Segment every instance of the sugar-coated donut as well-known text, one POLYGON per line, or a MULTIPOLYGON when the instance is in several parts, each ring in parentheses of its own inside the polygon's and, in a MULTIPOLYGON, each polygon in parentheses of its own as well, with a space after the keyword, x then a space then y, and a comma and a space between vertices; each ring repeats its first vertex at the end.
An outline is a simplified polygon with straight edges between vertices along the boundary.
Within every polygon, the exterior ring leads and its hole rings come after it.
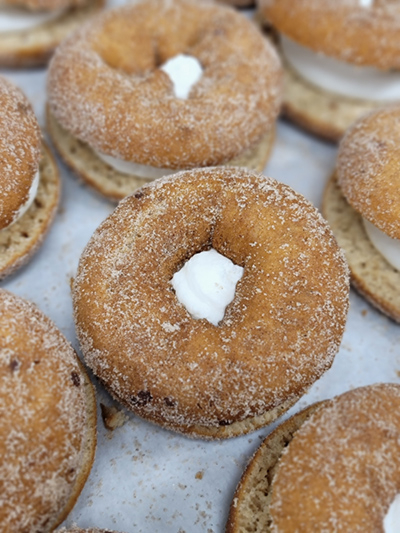
POLYGON ((250 463, 238 487, 231 508, 227 529, 228 533, 242 533, 250 531, 257 533, 307 533, 313 531, 342 531, 360 533, 383 531, 384 518, 393 500, 400 492, 400 386, 395 384, 378 384, 352 390, 333 399, 310 407, 278 427, 264 442, 250 463))
POLYGON ((93 461, 96 442, 96 407, 93 388, 73 349, 52 322, 30 303, 5 291, 0 289, 0 370, 1 374, 0 405, 0 528, 3 533, 23 533, 50 532, 65 519, 75 502, 87 478, 93 461))
POLYGON ((400 275, 398 269, 387 261, 370 240, 361 217, 363 217, 389 237, 400 243, 400 197, 399 193, 400 181, 400 129, 400 107, 390 106, 374 112, 359 120, 350 128, 341 142, 338 155, 336 172, 326 186, 323 203, 323 212, 346 255, 350 267, 352 283, 370 302, 396 321, 400 321, 400 275))
POLYGON ((87 363, 116 398, 139 415, 163 426, 195 436, 223 438, 247 432, 270 422, 297 400, 320 375, 330 367, 341 340, 348 306, 348 273, 342 254, 326 223, 311 204, 288 187, 271 179, 242 170, 216 167, 183 172, 154 182, 122 201, 114 212, 96 231, 82 255, 73 288, 74 311, 78 337, 87 363), (216 327, 205 319, 195 320, 178 301, 170 283, 172 276, 193 254, 212 247, 245 269, 236 289, 235 299, 227 308, 223 320, 216 327))
MULTIPOLYGON (((0 32, 0 66, 5 67, 27 67, 38 66, 46 64, 55 49, 68 34, 76 29, 84 22, 97 13, 103 8, 104 0, 5 0, 2 4, 2 9, 9 8, 14 8, 27 16, 31 13, 33 18, 37 12, 44 15, 43 21, 29 27, 0 32)), ((0 9, 0 18, 2 13, 0 9)))
MULTIPOLYGON (((273 47, 266 42, 251 22, 231 8, 205 1, 200 3, 193 0, 152 0, 139 2, 109 11, 69 37, 57 51, 50 65, 48 83, 49 129, 57 148, 69 163, 73 158, 60 140, 60 133, 54 124, 54 120, 69 134, 85 143, 91 149, 122 160, 164 169, 182 169, 224 164, 254 149, 268 136, 267 153, 271 142, 270 136, 279 110, 281 86, 281 66, 273 47), (193 86, 187 99, 176 98, 170 77, 158 67, 179 53, 197 58, 203 69, 200 80, 193 86)), ((85 173, 74 165, 74 170, 85 179, 85 173)), ((261 170, 266 158, 262 156, 257 165, 261 170)))
POLYGON ((0 143, 0 157, 3 162, 0 171, 0 279, 12 273, 28 261, 42 242, 52 222, 58 205, 60 190, 59 173, 55 162, 48 148, 41 140, 41 133, 33 111, 28 101, 19 89, 3 78, 0 78, 0 124, 1 128, 0 143))
POLYGON ((0 169, 0 230, 8 226, 14 221, 22 205, 26 203, 29 197, 29 192, 39 167, 41 140, 41 134, 39 126, 31 105, 21 90, 1 76, 0 81, 0 129, 2 133, 0 137, 0 151, 2 163, 0 169))
MULTIPOLYGON (((387 76, 386 82, 391 83, 390 76, 395 76, 400 66, 400 47, 398 39, 394 37, 400 30, 400 5, 389 0, 369 2, 358 0, 300 0, 294 3, 289 0, 259 0, 259 19, 271 23, 282 38, 281 48, 285 71, 283 109, 286 115, 305 128, 318 135, 335 141, 339 140, 348 127, 357 119, 366 113, 379 107, 381 98, 379 90, 372 90, 375 86, 383 88, 383 80, 374 79, 387 76), (318 63, 324 62, 327 69, 333 68, 332 73, 320 71, 321 81, 336 73, 346 78, 346 73, 353 65, 353 75, 356 80, 362 80, 367 70, 372 77, 358 83, 362 85, 362 92, 346 94, 345 87, 349 79, 342 84, 343 89, 338 90, 339 82, 335 84, 326 81, 321 85, 314 83, 318 63), (297 64, 303 54, 299 49, 294 57, 287 47, 285 39, 307 52, 308 62, 312 51, 317 59, 314 66, 314 72, 310 71, 311 63, 304 71, 304 65, 297 64), (369 84, 372 88, 365 92, 369 84), (347 69, 340 74, 342 68, 347 69)), ((399 89, 393 92, 392 101, 399 101, 399 89)))

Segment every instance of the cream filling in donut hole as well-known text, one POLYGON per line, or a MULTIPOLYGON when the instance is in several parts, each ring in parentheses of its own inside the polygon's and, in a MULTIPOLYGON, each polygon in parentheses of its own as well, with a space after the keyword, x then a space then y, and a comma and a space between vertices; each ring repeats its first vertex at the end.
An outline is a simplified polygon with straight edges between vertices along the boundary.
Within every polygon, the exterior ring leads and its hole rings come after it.
POLYGON ((400 271, 400 240, 392 238, 383 232, 370 222, 363 217, 363 223, 368 237, 372 244, 385 259, 396 269, 400 271))
MULTIPOLYGON (((168 75, 172 82, 175 96, 179 99, 188 100, 191 89, 201 78, 203 71, 200 63, 195 57, 183 54, 178 54, 161 65, 160 69, 168 75)), ((156 179, 177 172, 174 170, 135 163, 111 156, 98 151, 94 152, 107 164, 118 171, 127 174, 131 174, 141 178, 156 179)))
POLYGON ((397 494, 395 498, 391 504, 383 522, 384 533, 399 533, 400 529, 400 494, 397 494))
POLYGON ((359 67, 315 52, 294 42, 283 35, 280 35, 281 50, 288 64, 306 81, 324 90, 344 96, 359 99, 378 101, 398 101, 400 97, 400 71, 385 71, 372 67, 359 67))
POLYGON ((66 11, 64 8, 50 11, 31 11, 21 7, 5 6, 1 6, 0 11, 0 34, 21 31, 35 28, 55 19, 56 19, 66 11))
POLYGON ((191 257, 173 277, 171 282, 179 301, 195 319, 205 318, 215 326, 223 319, 226 307, 233 301, 237 282, 241 279, 244 269, 234 263, 229 259, 212 248, 212 249, 198 253, 191 257))
POLYGON ((29 190, 28 197, 25 203, 22 204, 16 212, 12 221, 5 229, 9 228, 13 224, 19 220, 26 212, 32 204, 37 194, 40 178, 40 173, 38 170, 34 178, 31 186, 29 190))

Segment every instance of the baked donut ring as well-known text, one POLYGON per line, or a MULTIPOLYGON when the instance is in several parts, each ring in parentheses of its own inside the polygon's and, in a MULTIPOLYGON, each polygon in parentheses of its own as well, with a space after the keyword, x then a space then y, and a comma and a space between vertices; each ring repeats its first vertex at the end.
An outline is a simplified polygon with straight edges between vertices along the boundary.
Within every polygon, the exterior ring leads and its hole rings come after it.
MULTIPOLYGON (((263 153, 268 152, 271 141, 271 132, 280 107, 281 70, 279 61, 272 46, 264 40, 252 23, 232 9, 209 2, 151 0, 139 2, 109 11, 68 38, 57 51, 50 65, 48 81, 49 130, 57 148, 69 163, 74 159, 62 139, 65 132, 86 144, 90 149, 125 161, 167 170, 182 169, 224 164, 255 150, 264 141, 263 153), (176 98, 171 80, 159 67, 179 54, 185 54, 197 59, 203 70, 199 81, 191 88, 188 99, 176 98)), ((256 166, 264 165, 266 157, 262 155, 256 166)), ((85 179, 85 173, 75 166, 75 170, 85 179)))
POLYGON ((400 30, 400 7, 398 2, 390 0, 361 1, 357 0, 339 0, 335 2, 308 0, 293 2, 289 0, 260 0, 258 16, 261 22, 273 26, 279 36, 281 56, 284 64, 285 72, 283 111, 292 120, 311 132, 337 142, 352 123, 366 113, 376 109, 385 103, 400 101, 400 48, 397 36, 400 30))
POLYGON ((4 78, 0 78, 0 128, 2 133, 0 137, 0 156, 2 163, 0 170, 0 280, 28 261, 40 245, 52 222, 58 203, 60 186, 57 166, 48 149, 41 141, 41 133, 32 108, 24 94, 16 87, 4 78))
POLYGON ((343 256, 326 223, 311 204, 288 187, 273 180, 244 170, 215 167, 184 172, 153 182, 122 201, 112 215, 98 228, 83 253, 73 287, 74 310, 77 333, 87 363, 115 398, 141 416, 171 429, 206 438, 223 438, 245 433, 267 424, 288 409, 331 364, 341 340, 348 306, 348 272, 343 256), (217 327, 204 319, 194 319, 179 302, 170 283, 172 277, 192 255, 212 247, 245 269, 236 289, 236 294, 217 327))
POLYGON ((238 487, 231 508, 227 529, 229 533, 259 532, 290 533, 294 532, 305 533, 313 531, 342 531, 358 533, 366 533, 383 530, 384 519, 391 504, 400 491, 400 386, 395 384, 378 384, 352 390, 330 400, 312 406, 293 417, 280 426, 265 440, 250 463, 238 487))
POLYGON ((396 321, 400 323, 400 277, 398 262, 393 262, 400 254, 400 171, 400 106, 390 106, 371 113, 358 121, 348 130, 339 147, 336 172, 329 181, 325 189, 322 209, 340 245, 345 252, 350 267, 352 284, 369 302, 396 321))
POLYGON ((15 17, 16 21, 23 19, 26 23, 11 29, 4 30, 7 20, 2 23, 2 28, 0 32, 0 65, 4 67, 28 67, 45 65, 55 49, 68 34, 76 29, 84 22, 97 13, 103 8, 104 0, 3 0, 0 9, 0 22, 4 11, 7 18, 15 17))
POLYGON ((96 406, 93 388, 87 375, 71 346, 51 321, 30 303, 5 291, 0 289, 0 372, 1 376, 0 401, 0 528, 3 533, 25 532, 30 533, 42 532, 49 533, 65 519, 78 497, 89 474, 94 457, 96 441, 96 406))

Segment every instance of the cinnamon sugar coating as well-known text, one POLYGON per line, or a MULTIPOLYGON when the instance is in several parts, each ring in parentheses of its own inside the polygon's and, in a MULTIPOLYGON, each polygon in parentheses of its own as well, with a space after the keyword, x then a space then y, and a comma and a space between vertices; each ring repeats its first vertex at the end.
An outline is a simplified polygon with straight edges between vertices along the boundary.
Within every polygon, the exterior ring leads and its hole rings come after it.
POLYGON ((85 0, 2 0, 2 3, 7 6, 19 7, 26 8, 32 11, 40 11, 42 10, 49 11, 80 6, 88 2, 85 0))
POLYGON ((390 106, 369 114, 358 121, 348 130, 340 145, 337 163, 337 174, 338 182, 346 199, 353 208, 373 224, 392 238, 400 239, 400 106, 390 106))
POLYGON ((400 42, 398 38, 400 30, 400 3, 396 0, 374 0, 373 5, 364 8, 359 0, 285 0, 259 0, 259 9, 261 16, 273 24, 277 30, 296 42, 313 50, 349 63, 365 66, 373 66, 384 70, 400 68, 400 42))
POLYGON ((51 532, 64 518, 74 503, 88 475, 93 460, 96 437, 96 421, 93 389, 71 346, 53 324, 34 305, 0 289, 0 512, 0 530, 4 533, 22 532, 26 533, 51 532))
POLYGON ((277 54, 250 21, 230 8, 205 1, 183 0, 147 0, 115 9, 103 14, 69 37, 56 52, 50 66, 48 82, 49 103, 56 120, 69 132, 95 149, 128 161, 165 168, 188 168, 225 163, 257 143, 272 126, 279 110, 281 86, 281 68, 277 54), (167 74, 157 67, 180 52, 196 57, 203 67, 203 74, 186 101, 174 97, 172 83, 167 74))
POLYGON ((217 428, 262 415, 299 396, 330 367, 340 344, 348 306, 348 272, 343 256, 327 224, 309 202, 286 186, 271 179, 238 169, 211 168, 184 172, 153 182, 122 201, 112 215, 97 229, 81 257, 73 292, 75 319, 78 337, 87 363, 116 398, 141 416, 172 429, 196 434, 195 425, 217 428), (244 268, 243 278, 238 282, 234 300, 227 308, 223 319, 217 327, 205 320, 194 320, 178 301, 170 283, 173 275, 193 254, 211 247, 244 268))
POLYGON ((0 140, 0 230, 10 224, 14 219, 20 207, 28 200, 30 188, 39 167, 41 140, 41 133, 31 105, 21 90, 4 78, 0 76, 0 128, 2 132, 0 140))
POLYGON ((272 518, 271 533, 326 531, 363 533, 383 530, 383 520, 395 496, 400 493, 400 386, 395 384, 378 384, 353 390, 335 398, 313 413, 295 434, 293 439, 283 452, 272 483, 272 497, 270 507, 272 518))

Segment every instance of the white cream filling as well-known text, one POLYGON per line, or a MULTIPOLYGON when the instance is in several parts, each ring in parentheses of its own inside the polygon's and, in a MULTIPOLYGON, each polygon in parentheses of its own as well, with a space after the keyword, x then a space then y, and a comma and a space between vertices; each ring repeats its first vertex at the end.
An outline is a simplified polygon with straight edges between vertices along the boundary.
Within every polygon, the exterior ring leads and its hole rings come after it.
POLYGON ((178 54, 164 63, 160 68, 163 71, 169 76, 173 84, 174 92, 175 96, 180 99, 187 99, 192 88, 200 79, 202 76, 203 70, 201 64, 195 57, 183 54, 178 54))
POLYGON ((373 5, 374 1, 375 0, 359 0, 359 4, 363 7, 371 7, 373 5))
MULTIPOLYGON (((398 270, 400 270, 400 240, 392 238, 387 235, 370 222, 364 218, 363 219, 364 226, 369 239, 373 245, 378 251, 392 266, 398 270)), ((400 526, 399 531, 400 533, 400 526)))
POLYGON ((155 179, 168 175, 172 174, 177 172, 177 170, 171 169, 166 169, 152 166, 148 165, 143 165, 127 161, 107 155, 101 152, 95 151, 95 152, 103 161, 116 170, 123 173, 136 176, 140 178, 155 179))
POLYGON ((384 533, 400 533, 400 494, 398 494, 393 501, 384 519, 383 525, 384 527, 384 533))
POLYGON ((234 298, 236 285, 243 275, 243 268, 235 264, 228 258, 220 254, 214 249, 196 254, 178 271, 174 275, 171 282, 179 301, 195 319, 205 318, 215 326, 222 320, 227 306, 234 298))
MULTIPOLYGON (((12 222, 6 227, 9 227, 22 217, 26 212, 32 204, 37 194, 40 178, 40 174, 38 170, 35 175, 34 179, 29 190, 28 197, 25 203, 20 206, 18 210, 14 215, 12 222)), ((2 228, 5 229, 7 228, 2 228)))
POLYGON ((281 46, 283 54, 287 61, 298 74, 307 81, 322 89, 341 95, 354 98, 381 101, 400 100, 400 71, 383 71, 373 67, 359 67, 315 52, 292 41, 281 34, 281 46))
POLYGON ((41 11, 37 12, 28 10, 21 7, 12 7, 0 6, 0 33, 6 33, 25 30, 37 27, 59 17, 66 9, 61 9, 49 11, 41 11))

